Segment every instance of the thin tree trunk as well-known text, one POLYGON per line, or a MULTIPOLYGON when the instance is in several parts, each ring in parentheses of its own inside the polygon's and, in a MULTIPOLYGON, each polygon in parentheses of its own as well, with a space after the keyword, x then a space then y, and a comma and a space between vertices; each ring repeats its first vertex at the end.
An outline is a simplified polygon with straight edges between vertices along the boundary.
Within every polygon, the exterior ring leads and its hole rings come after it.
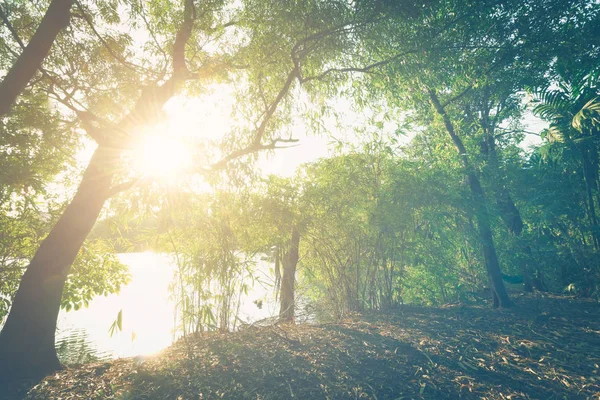
POLYGON ((519 259, 519 269, 523 279, 523 289, 528 292, 533 292, 533 277, 530 266, 531 262, 533 256, 529 245, 523 243, 522 234, 524 224, 519 211, 514 203, 510 194, 506 188, 502 187, 497 194, 497 203, 503 219, 509 233, 518 239, 518 243, 519 259))
POLYGON ((70 9, 75 0, 53 0, 34 35, 17 60, 0 84, 0 116, 8 113, 15 100, 24 89, 35 73, 41 66, 43 61, 48 54, 59 32, 69 24, 70 16, 70 9))
POLYGON ((279 318, 281 322, 294 323, 295 305, 295 277, 296 269, 299 258, 299 247, 300 235, 297 227, 294 225, 292 228, 290 244, 284 255, 282 260, 283 268, 283 272, 281 280, 280 307, 279 318))
POLYGON ((514 250, 518 253, 519 269, 524 281, 523 286, 525 291, 532 292, 533 290, 531 267, 533 257, 530 246, 523 242, 522 233, 524 225, 521 215, 512 198, 508 189, 505 185, 505 179, 499 168, 498 159, 494 134, 494 122, 490 122, 488 101, 486 100, 482 116, 481 122, 484 132, 484 146, 481 146, 481 153, 487 158, 491 184, 495 193, 496 201, 500 214, 509 234, 514 236, 517 240, 517 245, 514 250))
POLYGON ((598 225, 598 220, 595 208, 593 192, 594 192, 596 180, 594 170, 585 146, 581 145, 579 149, 582 157, 583 171, 587 197, 589 216, 592 232, 592 236, 594 247, 596 250, 600 249, 600 229, 598 225))
POLYGON ((488 211, 486 206, 484 193, 479 180, 470 164, 466 150, 461 140, 456 133, 453 125, 438 98, 436 93, 432 89, 428 88, 428 92, 432 104, 437 112, 443 119, 444 125, 456 148, 462 161, 469 184, 471 192, 474 198, 474 211, 481 243, 483 250, 486 269, 492 291, 493 305, 497 307, 507 308, 513 306, 502 280, 502 276, 494 244, 488 211))
POLYGON ((23 277, 4 327, 0 333, 0 378, 10 378, 24 376, 37 378, 60 368, 55 347, 55 332, 63 289, 71 266, 83 243, 97 219, 105 202, 109 198, 114 170, 113 165, 115 161, 113 151, 100 147, 95 152, 85 173, 76 194, 50 233, 44 240, 32 260, 23 277))
POLYGON ((281 246, 277 245, 274 250, 275 254, 275 264, 274 268, 275 276, 275 283, 274 287, 275 291, 275 298, 276 302, 279 298, 281 289, 281 254, 280 247, 281 246))

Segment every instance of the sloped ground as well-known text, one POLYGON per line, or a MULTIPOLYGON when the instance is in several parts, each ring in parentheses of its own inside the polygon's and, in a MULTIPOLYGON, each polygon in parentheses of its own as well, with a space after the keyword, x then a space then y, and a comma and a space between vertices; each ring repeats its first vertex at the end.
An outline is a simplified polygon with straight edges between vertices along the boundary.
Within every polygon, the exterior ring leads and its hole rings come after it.
POLYGON ((233 334, 204 334, 180 341, 159 355, 139 365, 132 359, 86 365, 65 370, 45 379, 29 392, 27 399, 369 399, 600 399, 600 307, 597 302, 541 295, 517 295, 515 310, 491 310, 484 305, 476 306, 451 305, 439 308, 404 306, 392 313, 357 316, 336 324, 252 328, 233 334))

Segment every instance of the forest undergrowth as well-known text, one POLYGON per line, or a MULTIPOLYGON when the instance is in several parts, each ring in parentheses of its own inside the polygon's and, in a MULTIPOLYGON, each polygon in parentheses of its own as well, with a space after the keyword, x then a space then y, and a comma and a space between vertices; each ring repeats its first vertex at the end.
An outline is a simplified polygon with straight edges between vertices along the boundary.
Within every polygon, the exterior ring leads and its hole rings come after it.
POLYGON ((405 305, 386 313, 353 315, 337 323, 312 325, 251 327, 232 334, 204 333, 182 339, 161 353, 144 361, 128 359, 70 367, 46 378, 28 392, 26 399, 376 399, 600 399, 600 307, 597 301, 545 294, 513 293, 515 308, 506 310, 492 310, 483 301, 470 304, 450 304, 439 307, 424 307, 405 305))

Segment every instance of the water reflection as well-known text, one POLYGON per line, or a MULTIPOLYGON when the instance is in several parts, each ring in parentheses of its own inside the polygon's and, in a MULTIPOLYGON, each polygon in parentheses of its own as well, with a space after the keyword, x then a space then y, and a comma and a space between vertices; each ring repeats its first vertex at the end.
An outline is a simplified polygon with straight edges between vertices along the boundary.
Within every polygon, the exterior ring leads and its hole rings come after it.
POLYGON ((68 336, 64 336, 56 343, 56 347, 59 358, 64 365, 81 364, 106 360, 113 358, 112 354, 109 352, 103 352, 97 349, 89 339, 85 329, 74 329, 69 332, 68 336))
MULTIPOLYGON (((175 270, 170 255, 146 252, 119 254, 120 261, 129 266, 132 277, 131 283, 122 289, 119 294, 98 297, 91 301, 88 308, 68 312, 62 311, 59 316, 57 334, 57 347, 61 361, 66 364, 73 364, 122 357, 153 354, 170 345, 178 336, 174 329, 177 322, 175 304, 170 295, 168 288, 175 270), (108 331, 122 309, 122 331, 116 333, 111 337, 108 331)), ((277 305, 271 299, 269 285, 256 284, 241 301, 239 313, 240 320, 249 323, 277 314, 277 305), (256 304, 257 299, 263 300, 262 308, 258 308, 256 304)), ((257 268, 263 276, 267 277, 269 266, 264 263, 257 268)))

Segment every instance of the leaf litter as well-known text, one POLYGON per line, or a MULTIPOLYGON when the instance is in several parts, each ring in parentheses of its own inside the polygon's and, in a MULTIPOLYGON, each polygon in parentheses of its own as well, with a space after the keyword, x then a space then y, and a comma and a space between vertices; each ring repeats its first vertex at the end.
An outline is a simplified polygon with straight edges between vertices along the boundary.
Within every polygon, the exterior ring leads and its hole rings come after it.
POLYGON ((27 399, 373 399, 600 399, 600 305, 596 301, 544 294, 514 294, 516 308, 505 310, 490 310, 486 304, 451 304, 440 307, 424 307, 405 305, 386 313, 355 314, 337 323, 311 325, 252 327, 231 334, 209 333, 196 334, 180 340, 161 353, 142 362, 132 358, 70 367, 45 378, 29 391, 27 399))

